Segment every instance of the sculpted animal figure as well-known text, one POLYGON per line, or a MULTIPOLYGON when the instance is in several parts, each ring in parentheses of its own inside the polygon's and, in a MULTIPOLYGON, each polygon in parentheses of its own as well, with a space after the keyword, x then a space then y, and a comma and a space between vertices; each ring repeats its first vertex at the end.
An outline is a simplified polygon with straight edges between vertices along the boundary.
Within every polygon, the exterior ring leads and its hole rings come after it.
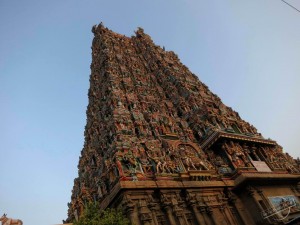
POLYGON ((2 221, 2 225, 23 225, 23 222, 21 220, 17 219, 12 219, 7 217, 7 214, 3 214, 2 218, 1 216, 0 219, 1 223, 2 221))

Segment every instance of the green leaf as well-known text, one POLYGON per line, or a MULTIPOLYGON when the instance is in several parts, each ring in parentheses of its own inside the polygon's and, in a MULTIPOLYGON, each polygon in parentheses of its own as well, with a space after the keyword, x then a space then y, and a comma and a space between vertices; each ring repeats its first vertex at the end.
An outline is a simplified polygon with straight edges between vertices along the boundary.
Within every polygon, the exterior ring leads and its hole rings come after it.
POLYGON ((74 221, 73 224, 76 225, 130 225, 130 223, 128 219, 124 216, 121 210, 122 209, 112 209, 108 208, 105 210, 101 211, 98 203, 92 203, 92 202, 87 204, 82 215, 80 217, 78 221, 74 221))

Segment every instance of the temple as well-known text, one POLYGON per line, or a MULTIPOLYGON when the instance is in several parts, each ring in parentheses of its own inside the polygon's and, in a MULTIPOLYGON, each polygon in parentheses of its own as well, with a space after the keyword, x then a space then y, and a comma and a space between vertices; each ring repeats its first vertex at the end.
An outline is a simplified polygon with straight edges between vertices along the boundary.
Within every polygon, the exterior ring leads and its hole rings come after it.
POLYGON ((283 152, 282 147, 273 140, 264 138, 255 127, 245 121, 231 108, 223 104, 221 100, 185 66, 181 63, 177 55, 154 44, 149 36, 140 27, 131 38, 118 34, 101 25, 93 26, 92 59, 90 81, 90 88, 88 93, 87 122, 85 129, 85 140, 78 167, 78 178, 74 179, 71 201, 68 205, 68 216, 66 223, 79 219, 87 202, 96 201, 100 203, 100 209, 121 207, 126 215, 134 225, 210 225, 298 224, 300 215, 300 161, 283 152))

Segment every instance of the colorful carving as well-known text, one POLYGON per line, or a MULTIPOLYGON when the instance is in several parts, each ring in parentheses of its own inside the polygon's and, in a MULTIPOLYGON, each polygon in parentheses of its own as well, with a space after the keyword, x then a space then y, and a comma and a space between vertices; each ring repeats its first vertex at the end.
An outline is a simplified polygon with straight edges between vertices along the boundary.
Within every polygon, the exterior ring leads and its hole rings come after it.
MULTIPOLYGON (((130 38, 112 32, 103 25, 93 27, 94 38, 92 48, 92 58, 89 95, 89 104, 87 110, 87 123, 85 129, 85 141, 78 167, 80 176, 75 180, 68 212, 70 220, 79 216, 86 201, 102 201, 120 180, 132 181, 166 179, 174 180, 185 179, 194 179, 188 174, 197 174, 206 173, 214 179, 219 179, 232 173, 237 170, 248 169, 256 170, 250 161, 265 161, 272 170, 283 170, 289 173, 299 173, 299 162, 278 150, 276 146, 271 146, 263 144, 253 144, 242 139, 232 138, 227 138, 220 140, 210 149, 203 151, 201 144, 206 138, 215 133, 221 132, 239 137, 251 137, 262 140, 262 137, 253 126, 241 119, 238 113, 223 104, 218 96, 210 92, 209 88, 204 84, 181 63, 175 53, 167 51, 155 45, 149 36, 140 29, 136 30, 136 35, 130 38)), ((180 197, 166 197, 178 215, 181 214, 180 197)), ((149 222, 149 210, 145 202, 138 203, 143 216, 143 221, 149 222)))

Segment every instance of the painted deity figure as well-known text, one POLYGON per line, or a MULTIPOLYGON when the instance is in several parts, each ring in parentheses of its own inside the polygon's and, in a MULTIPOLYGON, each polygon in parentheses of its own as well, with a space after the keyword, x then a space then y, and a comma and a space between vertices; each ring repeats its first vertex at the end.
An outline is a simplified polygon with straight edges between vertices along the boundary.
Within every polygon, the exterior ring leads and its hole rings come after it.
POLYGON ((154 164, 155 169, 154 167, 156 173, 165 173, 166 171, 166 164, 165 155, 164 151, 162 154, 160 151, 153 150, 147 151, 147 153, 148 157, 153 161, 155 165, 154 164))
POLYGON ((172 160, 170 156, 171 155, 166 155, 166 169, 168 173, 176 173, 180 172, 180 170, 177 163, 176 164, 175 159, 172 160))
POLYGON ((180 165, 180 158, 178 152, 176 152, 173 147, 173 146, 168 145, 163 148, 163 152, 164 150, 165 152, 166 168, 168 173, 177 173, 181 171, 182 171, 182 169, 180 165))
POLYGON ((232 156, 232 160, 233 164, 237 167, 245 167, 246 166, 242 159, 237 155, 239 154, 234 153, 232 156))
POLYGON ((136 170, 138 165, 138 163, 136 159, 131 150, 128 151, 128 152, 123 155, 122 160, 122 161, 125 166, 125 170, 130 171, 128 172, 132 172, 136 170))
POLYGON ((229 167, 227 163, 220 155, 216 155, 213 151, 214 150, 209 150, 208 149, 207 154, 209 161, 211 161, 217 169, 220 174, 231 173, 232 171, 233 170, 229 167))
POLYGON ((143 172, 146 173, 150 173, 152 172, 152 168, 151 163, 149 160, 144 148, 142 147, 139 148, 139 153, 137 158, 140 163, 142 167, 143 172))
POLYGON ((181 159, 187 170, 200 170, 204 169, 205 170, 209 170, 209 165, 206 163, 209 163, 205 161, 198 156, 195 151, 196 151, 193 147, 189 146, 185 146, 181 145, 180 147, 179 145, 179 150, 181 158, 181 159))
POLYGON ((280 169, 281 167, 280 168, 280 163, 278 162, 278 158, 276 156, 276 152, 275 154, 274 149, 272 149, 269 147, 262 147, 261 149, 264 155, 266 162, 268 162, 268 164, 269 164, 271 168, 276 169, 280 169))
POLYGON ((187 152, 185 148, 185 146, 179 146, 179 150, 181 158, 182 161, 187 170, 191 170, 192 169, 197 170, 197 169, 193 163, 189 154, 187 154, 187 152))
POLYGON ((230 160, 232 160, 232 156, 234 152, 232 147, 228 145, 227 141, 226 143, 225 141, 222 146, 222 148, 227 154, 230 160))
POLYGON ((245 149, 243 149, 239 143, 235 143, 232 141, 230 141, 228 146, 231 150, 230 151, 231 154, 232 152, 231 159, 233 163, 236 167, 253 167, 249 159, 247 151, 248 151, 248 147, 245 145, 244 144, 245 149))

